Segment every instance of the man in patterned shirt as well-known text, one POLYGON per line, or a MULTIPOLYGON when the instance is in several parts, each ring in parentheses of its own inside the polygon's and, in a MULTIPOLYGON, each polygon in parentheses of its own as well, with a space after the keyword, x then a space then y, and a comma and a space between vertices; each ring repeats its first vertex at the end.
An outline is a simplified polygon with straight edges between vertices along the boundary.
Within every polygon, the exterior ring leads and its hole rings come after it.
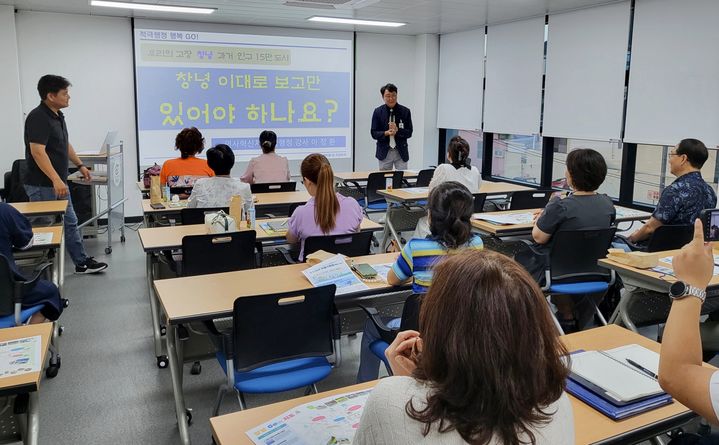
POLYGON ((703 180, 700 170, 708 157, 707 147, 700 141, 696 139, 683 139, 669 154, 670 172, 678 178, 673 183, 664 189, 654 212, 645 225, 631 235, 629 239, 633 244, 647 240, 658 227, 666 225, 692 224, 703 209, 716 208, 717 198, 713 188, 703 180))

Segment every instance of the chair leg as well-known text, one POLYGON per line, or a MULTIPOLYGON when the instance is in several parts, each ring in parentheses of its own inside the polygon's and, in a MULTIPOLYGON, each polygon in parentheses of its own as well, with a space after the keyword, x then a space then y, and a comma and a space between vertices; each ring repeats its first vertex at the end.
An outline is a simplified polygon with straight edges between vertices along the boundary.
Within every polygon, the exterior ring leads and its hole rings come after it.
POLYGON ((245 410, 246 408, 246 404, 243 393, 239 391, 236 390, 237 397, 240 408, 240 410, 245 410))
POLYGON ((213 410, 213 417, 217 416, 226 392, 230 389, 229 388, 228 385, 223 383, 219 388, 213 410))
POLYGON ((549 312, 553 322, 560 336, 565 334, 565 333, 562 328, 554 313, 552 312, 551 307, 549 301, 549 296, 547 296, 547 309, 549 312))

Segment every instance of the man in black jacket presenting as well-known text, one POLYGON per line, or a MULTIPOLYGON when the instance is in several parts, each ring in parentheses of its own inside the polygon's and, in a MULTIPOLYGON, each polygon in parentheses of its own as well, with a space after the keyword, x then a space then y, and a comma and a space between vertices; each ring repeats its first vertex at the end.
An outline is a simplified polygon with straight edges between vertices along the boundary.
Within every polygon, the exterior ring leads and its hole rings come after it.
POLYGON ((413 130, 410 109, 397 103, 397 87, 389 83, 379 89, 385 104, 376 108, 372 114, 371 135, 376 141, 376 157, 379 162, 379 170, 392 170, 393 166, 397 170, 406 170, 409 157, 407 140, 412 136, 413 130))

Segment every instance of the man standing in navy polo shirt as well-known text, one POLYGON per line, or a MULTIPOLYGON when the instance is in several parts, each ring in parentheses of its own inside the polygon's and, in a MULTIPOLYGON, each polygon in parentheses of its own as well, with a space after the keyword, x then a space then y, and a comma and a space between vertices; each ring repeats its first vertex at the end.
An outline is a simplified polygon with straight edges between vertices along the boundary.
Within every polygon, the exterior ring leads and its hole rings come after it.
POLYGON ((86 180, 90 179, 89 170, 84 166, 70 143, 63 113, 60 110, 69 106, 69 92, 70 82, 61 76, 45 75, 39 80, 37 88, 41 99, 40 105, 31 111, 26 118, 24 133, 27 167, 27 173, 25 179, 25 189, 30 201, 67 200, 68 204, 64 219, 64 232, 66 248, 75 266, 75 272, 80 274, 97 273, 107 268, 107 264, 96 261, 85 252, 80 232, 77 226, 78 221, 70 197, 67 181, 69 160, 76 165, 86 180))
POLYGON ((379 89, 385 104, 376 108, 373 113, 371 127, 371 135, 376 141, 376 157, 379 162, 379 170, 385 170, 406 170, 409 155, 407 139, 411 138, 413 130, 410 109, 397 103, 397 87, 389 83, 379 89))

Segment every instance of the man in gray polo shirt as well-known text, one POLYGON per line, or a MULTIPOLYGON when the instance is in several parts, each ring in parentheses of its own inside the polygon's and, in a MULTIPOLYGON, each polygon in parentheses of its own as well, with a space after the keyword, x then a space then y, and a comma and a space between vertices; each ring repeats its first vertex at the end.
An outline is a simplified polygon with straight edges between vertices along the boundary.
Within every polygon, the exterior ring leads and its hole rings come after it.
POLYGON ((64 232, 66 248, 75 266, 75 272, 79 274, 96 273, 107 268, 107 264, 96 261, 85 252, 80 232, 77 226, 78 222, 72 203, 67 182, 69 160, 76 165, 86 180, 90 179, 89 170, 84 166, 70 143, 63 113, 60 110, 69 106, 70 96, 68 90, 70 82, 61 76, 45 75, 39 80, 37 88, 41 99, 40 105, 31 111, 26 118, 24 133, 27 167, 25 182, 25 189, 30 201, 67 200, 68 204, 64 219, 64 232))

